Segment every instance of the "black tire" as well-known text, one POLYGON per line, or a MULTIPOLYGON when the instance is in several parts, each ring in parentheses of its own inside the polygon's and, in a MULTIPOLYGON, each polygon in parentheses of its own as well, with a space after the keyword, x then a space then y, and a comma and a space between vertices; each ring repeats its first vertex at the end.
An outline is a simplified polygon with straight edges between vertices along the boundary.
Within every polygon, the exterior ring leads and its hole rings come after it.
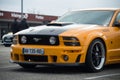
POLYGON ((10 47, 12 45, 10 44, 4 44, 5 47, 10 47))
POLYGON ((35 66, 37 65, 29 64, 19 64, 22 68, 29 69, 37 67, 35 66))
POLYGON ((105 58, 106 60, 105 51, 106 53, 105 48, 105 47, 103 43, 100 39, 96 39, 92 41, 88 49, 86 57, 86 66, 90 72, 97 72, 102 70, 105 63, 105 58))

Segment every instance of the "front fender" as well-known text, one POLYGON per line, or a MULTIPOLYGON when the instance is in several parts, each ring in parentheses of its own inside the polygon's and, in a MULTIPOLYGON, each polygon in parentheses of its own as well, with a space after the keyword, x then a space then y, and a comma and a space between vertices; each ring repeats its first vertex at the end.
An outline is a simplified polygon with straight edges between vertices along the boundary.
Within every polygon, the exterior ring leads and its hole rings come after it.
MULTIPOLYGON (((85 53, 83 59, 85 63, 85 61, 86 57, 88 48, 89 48, 89 46, 93 40, 98 39, 98 38, 102 40, 103 42, 104 40, 104 44, 106 44, 107 37, 102 33, 100 32, 91 32, 93 33, 88 33, 82 34, 81 38, 80 36, 80 41, 82 48, 84 52, 85 53)), ((105 46, 105 47, 106 47, 107 46, 105 46)))
POLYGON ((107 38, 103 33, 99 32, 94 32, 89 34, 88 34, 85 41, 84 40, 84 45, 87 46, 91 45, 90 44, 93 40, 98 38, 102 40, 106 43, 107 38))

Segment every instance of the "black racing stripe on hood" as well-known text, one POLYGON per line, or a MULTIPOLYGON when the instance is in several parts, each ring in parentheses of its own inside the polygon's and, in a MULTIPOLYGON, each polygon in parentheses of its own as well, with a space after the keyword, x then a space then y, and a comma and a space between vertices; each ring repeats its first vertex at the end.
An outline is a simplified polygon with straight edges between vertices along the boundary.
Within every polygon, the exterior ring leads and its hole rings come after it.
POLYGON ((23 31, 18 34, 24 34, 24 35, 27 34, 27 35, 32 35, 32 34, 35 34, 35 35, 56 35, 56 36, 70 29, 70 28, 64 28, 64 27, 46 27, 42 29, 41 28, 38 28, 38 29, 32 29, 30 30, 28 29, 27 31, 23 31), (29 31, 28 30, 29 30, 29 31))
POLYGON ((31 34, 38 35, 58 35, 66 31, 74 28, 78 26, 79 25, 70 24, 72 25, 60 26, 38 26, 40 27, 31 28, 18 32, 18 34, 24 34, 27 35, 25 34, 29 35, 33 35, 31 34))
POLYGON ((69 29, 61 28, 47 28, 42 30, 41 30, 37 32, 37 34, 44 35, 58 35, 62 33, 67 30, 69 29))

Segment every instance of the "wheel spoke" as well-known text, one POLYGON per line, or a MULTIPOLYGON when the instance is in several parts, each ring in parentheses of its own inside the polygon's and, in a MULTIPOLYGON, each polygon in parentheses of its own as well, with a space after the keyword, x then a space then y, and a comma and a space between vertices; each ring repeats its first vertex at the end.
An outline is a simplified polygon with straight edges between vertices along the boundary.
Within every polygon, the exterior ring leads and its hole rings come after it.
POLYGON ((100 64, 101 57, 95 56, 93 56, 93 60, 92 58, 93 62, 93 63, 96 67, 97 66, 100 64))
POLYGON ((99 44, 95 44, 92 51, 92 59, 94 66, 97 66, 95 67, 99 66, 99 65, 101 61, 102 56, 101 49, 100 45, 99 44))
POLYGON ((98 66, 100 64, 100 60, 102 59, 98 58, 97 58, 96 62, 96 66, 98 66))
POLYGON ((99 51, 99 47, 96 43, 95 48, 98 53, 99 51))

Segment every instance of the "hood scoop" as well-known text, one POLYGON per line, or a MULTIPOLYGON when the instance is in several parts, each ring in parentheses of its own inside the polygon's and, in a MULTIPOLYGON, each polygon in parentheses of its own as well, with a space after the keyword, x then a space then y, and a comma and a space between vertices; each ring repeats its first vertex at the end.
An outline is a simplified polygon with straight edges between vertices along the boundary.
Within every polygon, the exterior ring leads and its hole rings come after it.
POLYGON ((47 24, 47 26, 64 26, 74 24, 72 23, 51 23, 47 24))

